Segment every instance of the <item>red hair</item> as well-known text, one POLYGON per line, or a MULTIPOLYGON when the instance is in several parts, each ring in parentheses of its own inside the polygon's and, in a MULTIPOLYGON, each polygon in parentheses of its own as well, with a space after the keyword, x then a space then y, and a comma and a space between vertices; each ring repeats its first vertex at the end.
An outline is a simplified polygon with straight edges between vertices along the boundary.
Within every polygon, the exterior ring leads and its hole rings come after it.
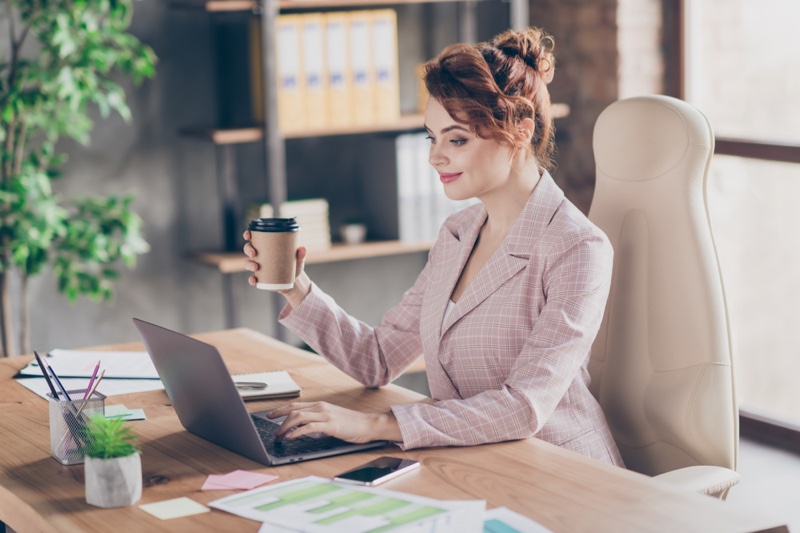
POLYGON ((517 150, 529 149, 541 166, 548 170, 552 168, 555 148, 554 136, 555 132, 547 84, 552 80, 555 68, 555 60, 553 55, 554 39, 539 28, 529 28, 522 31, 506 31, 490 41, 475 45, 457 44, 445 48, 439 55, 424 66, 423 78, 429 94, 443 105, 453 119, 468 126, 479 138, 492 139, 517 150), (536 126, 529 146, 525 132, 518 127, 524 118, 531 118, 536 126))

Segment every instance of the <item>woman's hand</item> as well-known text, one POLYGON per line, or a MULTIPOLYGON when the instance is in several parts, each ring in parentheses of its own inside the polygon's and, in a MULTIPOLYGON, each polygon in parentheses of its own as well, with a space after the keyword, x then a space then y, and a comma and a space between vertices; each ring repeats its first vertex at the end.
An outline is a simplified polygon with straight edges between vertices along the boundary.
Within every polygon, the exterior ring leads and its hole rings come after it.
MULTIPOLYGON (((307 252, 305 247, 299 246, 296 252, 296 269, 294 286, 292 289, 276 291, 284 296, 293 309, 299 306, 311 290, 311 282, 309 277, 304 273, 304 263, 307 252)), ((250 242, 251 238, 251 232, 247 229, 243 235, 245 242, 243 250, 248 259, 244 268, 249 271, 254 272, 259 269, 259 265, 254 259, 257 254, 255 249, 250 242)), ((248 279, 248 284, 255 286, 257 282, 256 275, 251 275, 248 279)))
POLYGON ((295 402, 274 410, 267 415, 270 419, 287 416, 276 434, 277 440, 292 439, 315 433, 321 433, 353 443, 365 443, 377 440, 402 441, 402 436, 397 422, 391 411, 384 413, 365 413, 344 408, 325 402, 295 402))

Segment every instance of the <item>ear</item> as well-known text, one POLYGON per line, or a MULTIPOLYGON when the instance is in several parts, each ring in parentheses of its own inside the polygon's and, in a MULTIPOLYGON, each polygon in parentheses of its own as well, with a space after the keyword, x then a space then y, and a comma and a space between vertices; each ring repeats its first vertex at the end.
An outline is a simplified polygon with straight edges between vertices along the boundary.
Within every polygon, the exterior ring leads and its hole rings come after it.
POLYGON ((530 143, 534 134, 535 130, 535 124, 532 118, 525 118, 519 123, 518 128, 520 132, 524 134, 529 144, 530 143))

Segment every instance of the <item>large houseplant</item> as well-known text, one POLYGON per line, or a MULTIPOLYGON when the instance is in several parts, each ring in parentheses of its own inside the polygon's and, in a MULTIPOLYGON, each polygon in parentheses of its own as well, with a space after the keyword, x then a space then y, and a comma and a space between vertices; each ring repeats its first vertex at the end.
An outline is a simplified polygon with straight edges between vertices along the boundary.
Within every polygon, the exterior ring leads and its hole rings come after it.
POLYGON ((138 82, 154 75, 156 57, 152 49, 127 32, 132 14, 131 0, 1 0, 0 5, 0 36, 9 40, 0 46, 0 229, 0 356, 29 351, 28 298, 29 279, 51 266, 57 278, 58 289, 73 301, 81 294, 96 299, 110 299, 120 261, 133 268, 136 256, 149 248, 141 233, 141 220, 131 208, 132 196, 86 197, 67 201, 55 194, 51 185, 67 157, 57 151, 56 142, 65 136, 87 144, 93 126, 92 113, 97 108, 104 117, 114 110, 127 120, 131 117, 116 71, 138 82), (17 313, 18 350, 15 342, 10 279, 11 274, 19 275, 17 313))

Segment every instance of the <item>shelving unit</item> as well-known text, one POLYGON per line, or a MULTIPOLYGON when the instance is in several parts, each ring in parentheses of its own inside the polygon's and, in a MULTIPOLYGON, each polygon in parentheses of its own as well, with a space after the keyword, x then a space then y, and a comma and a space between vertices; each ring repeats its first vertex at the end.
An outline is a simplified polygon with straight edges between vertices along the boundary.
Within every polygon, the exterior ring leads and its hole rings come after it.
MULTIPOLYGON (((280 207, 287 199, 286 140, 293 139, 364 134, 395 134, 423 129, 424 116, 417 114, 405 115, 395 122, 375 125, 296 132, 284 135, 279 129, 277 117, 276 62, 274 51, 276 46, 274 27, 280 13, 286 11, 334 10, 340 8, 349 8, 454 3, 459 11, 458 38, 464 42, 474 42, 477 29, 476 11, 479 0, 172 0, 173 7, 206 11, 210 13, 251 12, 260 16, 261 21, 263 76, 264 127, 222 128, 208 126, 183 128, 180 133, 185 136, 210 142, 216 147, 220 201, 224 228, 223 252, 203 252, 192 254, 191 258, 201 264, 214 268, 222 275, 226 326, 236 326, 236 310, 233 300, 232 274, 244 272, 245 260, 238 243, 242 219, 237 180, 236 145, 263 142, 266 185, 275 216, 280 216, 280 207)), ((331 262, 421 252, 429 249, 433 242, 405 242, 395 241, 370 242, 360 245, 336 245, 327 252, 316 252, 307 258, 309 264, 331 262)), ((529 24, 528 0, 510 0, 509 12, 511 29, 521 29, 529 24)), ((555 104, 555 117, 565 117, 570 111, 565 104, 555 104)), ((276 307, 282 303, 280 298, 276 298, 276 307)))

